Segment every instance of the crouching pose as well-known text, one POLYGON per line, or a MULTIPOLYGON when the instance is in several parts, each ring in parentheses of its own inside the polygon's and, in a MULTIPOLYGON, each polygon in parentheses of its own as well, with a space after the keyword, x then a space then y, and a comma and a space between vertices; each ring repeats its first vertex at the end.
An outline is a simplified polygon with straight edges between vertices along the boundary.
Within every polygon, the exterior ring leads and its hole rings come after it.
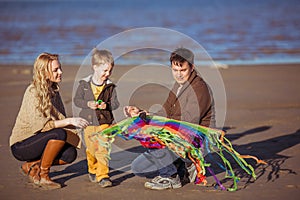
POLYGON ((76 131, 75 127, 84 128, 89 124, 84 118, 66 118, 64 106, 59 93, 58 83, 61 82, 62 74, 62 70, 58 55, 46 53, 42 53, 37 58, 34 64, 33 75, 33 81, 27 88, 23 97, 23 101, 10 137, 10 145, 13 156, 18 160, 25 161, 21 168, 22 173, 29 176, 30 180, 44 189, 54 189, 61 188, 60 184, 53 181, 49 178, 49 173, 51 165, 60 165, 73 162, 77 156, 76 148, 67 142, 70 138, 75 137, 76 131))

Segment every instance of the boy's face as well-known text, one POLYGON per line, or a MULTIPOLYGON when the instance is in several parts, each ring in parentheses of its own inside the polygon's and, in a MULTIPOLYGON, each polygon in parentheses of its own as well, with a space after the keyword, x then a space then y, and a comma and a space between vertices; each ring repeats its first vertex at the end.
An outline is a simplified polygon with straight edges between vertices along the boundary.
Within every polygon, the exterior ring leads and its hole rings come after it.
POLYGON ((103 82, 107 80, 111 74, 113 66, 109 63, 103 63, 99 65, 94 65, 93 67, 94 71, 94 75, 97 79, 99 82, 103 82))

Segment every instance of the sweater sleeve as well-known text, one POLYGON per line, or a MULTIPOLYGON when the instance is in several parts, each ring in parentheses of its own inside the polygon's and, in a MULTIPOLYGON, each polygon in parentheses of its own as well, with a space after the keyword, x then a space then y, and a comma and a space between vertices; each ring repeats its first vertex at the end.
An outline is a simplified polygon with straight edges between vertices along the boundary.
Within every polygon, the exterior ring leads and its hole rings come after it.
POLYGON ((47 122, 46 123, 41 131, 41 132, 45 132, 51 130, 55 128, 54 121, 55 120, 51 120, 47 122))
POLYGON ((50 120, 51 120, 49 116, 49 118, 44 117, 43 115, 36 107, 38 104, 38 100, 35 94, 35 90, 32 85, 26 89, 18 115, 10 137, 10 145, 28 138, 32 136, 39 131, 43 129, 46 123, 50 120))

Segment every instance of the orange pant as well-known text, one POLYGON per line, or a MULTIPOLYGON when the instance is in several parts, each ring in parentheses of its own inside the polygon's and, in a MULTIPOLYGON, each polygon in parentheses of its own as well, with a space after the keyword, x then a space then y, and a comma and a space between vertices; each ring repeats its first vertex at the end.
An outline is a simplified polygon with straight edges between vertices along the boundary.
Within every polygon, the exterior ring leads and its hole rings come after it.
POLYGON ((108 172, 109 174, 108 149, 106 145, 105 147, 105 143, 109 140, 107 138, 100 135, 99 134, 95 135, 93 134, 98 132, 110 126, 107 124, 102 124, 104 125, 96 126, 89 126, 85 128, 84 132, 84 136, 86 147, 86 152, 88 168, 88 172, 94 174, 96 174, 96 176, 98 183, 101 179, 105 178, 109 178, 108 172))

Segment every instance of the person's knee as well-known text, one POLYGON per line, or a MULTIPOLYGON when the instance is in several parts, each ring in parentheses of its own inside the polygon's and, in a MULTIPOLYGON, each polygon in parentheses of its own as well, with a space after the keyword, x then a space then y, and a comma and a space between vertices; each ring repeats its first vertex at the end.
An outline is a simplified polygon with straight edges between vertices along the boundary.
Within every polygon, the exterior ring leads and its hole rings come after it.
POLYGON ((134 174, 138 176, 147 177, 152 177, 153 173, 155 173, 157 172, 157 168, 154 163, 145 156, 145 153, 136 158, 131 164, 131 169, 134 174))
POLYGON ((152 167, 148 166, 148 167, 142 164, 137 160, 134 160, 131 165, 131 169, 132 173, 136 175, 137 176, 149 178, 152 178, 158 175, 159 175, 157 170, 153 165, 152 167))
POLYGON ((142 170, 139 164, 135 159, 131 164, 131 168, 132 172, 136 175, 141 174, 142 170))
POLYGON ((77 157, 77 151, 75 147, 71 146, 67 148, 63 153, 61 159, 62 160, 67 163, 71 163, 74 162, 77 157))
POLYGON ((55 138, 52 138, 58 140, 66 141, 67 137, 67 132, 62 128, 56 128, 58 129, 54 129, 51 131, 55 134, 55 138))

